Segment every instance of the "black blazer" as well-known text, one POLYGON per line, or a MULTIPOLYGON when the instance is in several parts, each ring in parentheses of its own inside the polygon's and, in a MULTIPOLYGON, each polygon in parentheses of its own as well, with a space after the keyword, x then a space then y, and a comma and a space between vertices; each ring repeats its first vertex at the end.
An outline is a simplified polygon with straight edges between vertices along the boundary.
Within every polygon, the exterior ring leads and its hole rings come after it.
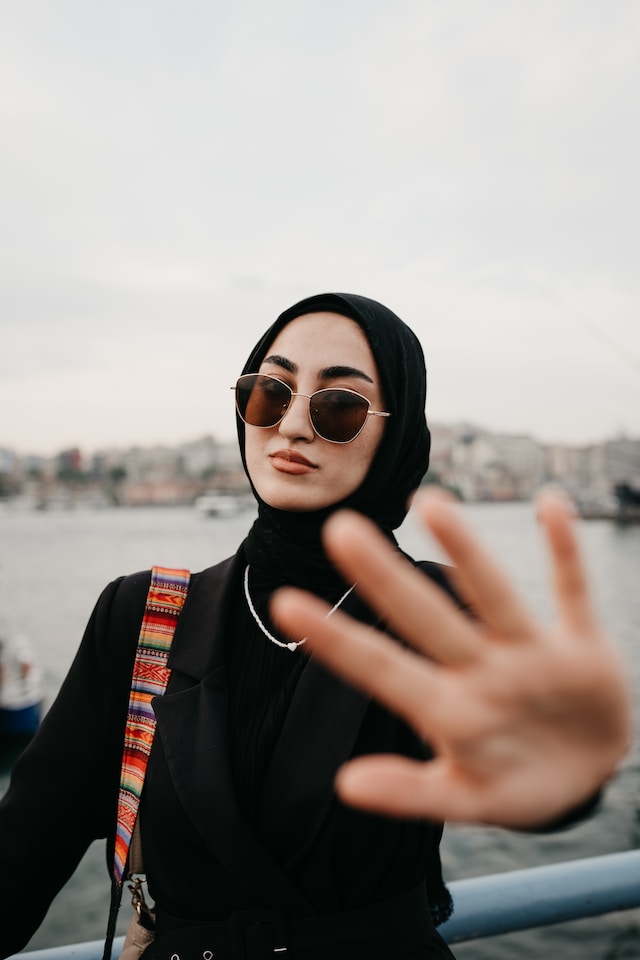
MULTIPOLYGON (((441 826, 386 820, 348 810, 336 801, 331 780, 338 765, 355 753, 397 749, 424 757, 428 752, 403 725, 311 660, 301 675, 267 771, 260 799, 260 829, 251 829, 238 811, 231 782, 226 731, 226 676, 224 662, 224 622, 232 584, 241 574, 241 556, 236 556, 193 576, 170 653, 171 680, 165 696, 154 701, 158 725, 149 769, 156 779, 147 782, 141 818, 144 854, 152 890, 171 914, 208 919, 197 899, 202 879, 217 872, 231 903, 241 897, 243 907, 266 905, 299 915, 343 909, 386 898, 425 879, 437 921, 446 918, 449 903, 441 882, 438 849, 441 826), (184 821, 185 843, 193 840, 193 858, 184 874, 193 878, 193 889, 175 883, 174 867, 163 870, 162 835, 168 824, 161 801, 154 818, 153 783, 162 783, 184 821), (373 860, 388 889, 381 889, 369 870, 349 875, 335 885, 326 852, 349 843, 355 829, 364 851, 376 845, 373 860), (385 845, 394 852, 391 866, 381 861, 385 845)), ((40 730, 16 765, 10 788, 0 805, 0 900, 4 917, 0 926, 0 958, 21 950, 38 927, 55 895, 68 879, 91 842, 105 836, 111 864, 119 774, 131 672, 150 576, 148 571, 115 580, 100 595, 71 669, 40 730), (27 920, 24 916, 24 890, 29 890, 27 920)), ((373 619, 353 594, 344 604, 345 611, 368 620, 373 619)), ((448 588, 443 569, 437 564, 422 564, 425 574, 448 588)))

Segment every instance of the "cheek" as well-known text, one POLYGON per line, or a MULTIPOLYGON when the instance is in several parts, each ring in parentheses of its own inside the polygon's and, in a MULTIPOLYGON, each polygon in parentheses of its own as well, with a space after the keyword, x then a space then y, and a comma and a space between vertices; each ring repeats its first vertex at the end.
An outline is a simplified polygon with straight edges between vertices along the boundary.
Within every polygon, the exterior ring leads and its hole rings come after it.
POLYGON ((245 459, 248 470, 252 480, 254 479, 252 474, 258 460, 262 437, 261 439, 258 431, 254 428, 247 426, 245 429, 245 459))
POLYGON ((382 439, 384 427, 378 421, 375 425, 376 429, 373 429, 368 432, 365 430, 356 441, 357 445, 352 451, 352 469, 353 475, 357 473, 360 482, 364 479, 368 472, 374 459, 382 439))
POLYGON ((387 423, 383 418, 371 417, 369 425, 369 430, 368 434, 364 435, 367 443, 367 453, 370 466, 382 442, 387 427, 387 423))

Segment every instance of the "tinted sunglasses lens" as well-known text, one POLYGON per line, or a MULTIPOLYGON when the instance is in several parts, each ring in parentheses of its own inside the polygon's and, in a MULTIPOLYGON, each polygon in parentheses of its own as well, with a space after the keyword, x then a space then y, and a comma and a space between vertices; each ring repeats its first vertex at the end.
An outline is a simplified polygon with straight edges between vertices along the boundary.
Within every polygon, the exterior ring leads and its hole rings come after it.
POLYGON ((286 385, 271 377, 258 375, 246 375, 239 378, 236 385, 236 401, 238 410, 243 420, 250 425, 261 427, 268 427, 276 425, 283 417, 289 405, 291 398, 291 392, 286 385))
POLYGON ((310 402, 310 413, 312 422, 317 433, 323 438, 333 442, 348 442, 354 439, 362 429, 366 420, 369 407, 367 400, 346 390, 337 389, 335 390, 327 389, 314 394, 310 402))

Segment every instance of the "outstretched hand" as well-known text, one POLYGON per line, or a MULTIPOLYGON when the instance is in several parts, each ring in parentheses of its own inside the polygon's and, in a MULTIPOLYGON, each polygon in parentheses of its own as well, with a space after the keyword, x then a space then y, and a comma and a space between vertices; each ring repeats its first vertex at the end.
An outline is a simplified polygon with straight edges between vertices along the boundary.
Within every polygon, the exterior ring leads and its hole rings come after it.
POLYGON ((557 623, 548 627, 535 620, 502 570, 469 530, 457 507, 440 493, 420 493, 413 506, 454 563, 454 587, 478 617, 476 621, 458 609, 444 592, 402 558, 371 523, 355 513, 339 512, 325 526, 325 542, 328 554, 366 602, 379 612, 392 631, 411 645, 412 650, 337 611, 327 620, 327 605, 309 594, 290 589, 281 590, 273 602, 273 612, 281 629, 295 636, 305 633, 312 656, 404 718, 432 748, 436 758, 425 763, 394 755, 362 757, 347 763, 337 774, 337 790, 345 802, 388 814, 526 828, 545 824, 587 801, 610 778, 629 746, 631 723, 630 694, 621 660, 595 615, 568 508, 558 496, 542 496, 537 508, 551 556, 557 623))

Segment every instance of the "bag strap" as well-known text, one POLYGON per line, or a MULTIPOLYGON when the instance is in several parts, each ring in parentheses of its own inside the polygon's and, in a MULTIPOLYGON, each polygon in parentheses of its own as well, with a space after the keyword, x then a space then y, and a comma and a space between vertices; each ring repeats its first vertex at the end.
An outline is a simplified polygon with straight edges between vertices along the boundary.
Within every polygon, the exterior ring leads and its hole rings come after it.
POLYGON ((139 818, 136 818, 130 845, 128 861, 128 873, 129 877, 138 874, 144 874, 144 866, 142 854, 140 827, 140 823, 139 818))
POLYGON ((154 697, 164 694, 171 673, 167 662, 178 618, 186 599, 190 577, 189 570, 153 567, 152 574, 136 651, 125 732, 118 801, 113 874, 117 889, 121 889, 130 849, 149 757, 155 732, 156 721, 151 702, 154 697))

